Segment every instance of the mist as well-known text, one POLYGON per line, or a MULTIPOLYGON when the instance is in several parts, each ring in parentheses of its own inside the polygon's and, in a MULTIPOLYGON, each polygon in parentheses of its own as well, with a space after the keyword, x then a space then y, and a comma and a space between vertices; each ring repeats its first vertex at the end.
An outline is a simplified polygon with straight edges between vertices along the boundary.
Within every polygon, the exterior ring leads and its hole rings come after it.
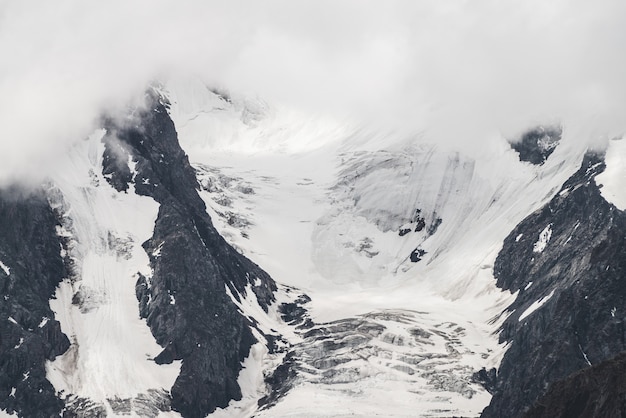
POLYGON ((268 101, 308 111, 367 120, 407 131, 426 131, 434 141, 447 141, 477 148, 489 134, 513 136, 533 124, 556 122, 578 132, 577 139, 594 143, 626 132, 626 56, 620 47, 626 35, 622 17, 626 15, 626 3, 617 0, 583 1, 490 0, 412 1, 231 1, 226 4, 210 1, 194 1, 24 2, 0 1, 0 156, 0 182, 35 178, 45 173, 69 144, 88 135, 102 112, 119 107, 141 94, 149 82, 175 77, 200 77, 208 83, 235 91, 253 92, 268 101))

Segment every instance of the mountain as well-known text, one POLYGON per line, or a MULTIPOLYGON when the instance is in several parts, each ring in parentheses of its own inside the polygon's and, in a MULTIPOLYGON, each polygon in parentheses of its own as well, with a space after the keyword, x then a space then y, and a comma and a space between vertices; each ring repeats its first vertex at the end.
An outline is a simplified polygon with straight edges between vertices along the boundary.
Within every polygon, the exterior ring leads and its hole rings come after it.
MULTIPOLYGON (((607 154, 587 149, 567 127, 534 126, 512 143, 501 137, 487 138, 484 149, 471 150, 430 143, 427 134, 405 136, 273 106, 259 99, 208 87, 196 80, 175 80, 148 90, 142 103, 102 117, 99 128, 89 137, 74 144, 42 187, 26 190, 15 185, 0 192, 0 410, 20 416, 340 416, 514 416, 554 410, 598 379, 577 377, 624 352, 623 235, 626 219, 620 203, 620 141, 612 141, 607 154)), ((589 388, 585 406, 598 393, 589 388)))
POLYGON ((516 301, 506 309, 510 314, 503 324, 500 339, 508 343, 509 347, 498 369, 498 377, 492 401, 482 416, 518 415, 532 406, 545 391, 547 385, 563 379, 577 371, 612 357, 626 350, 622 319, 619 313, 624 310, 624 276, 625 260, 624 231, 626 227, 626 215, 602 197, 596 180, 605 167, 602 157, 590 152, 584 158, 580 169, 573 174, 548 204, 522 221, 505 240, 494 267, 494 273, 499 287, 517 292, 516 301))
POLYGON ((153 92, 146 96, 146 105, 120 124, 110 119, 103 121, 104 129, 72 148, 61 172, 31 198, 7 202, 6 260, 4 306, 13 338, 3 340, 5 365, 12 378, 4 382, 4 408, 28 416, 63 413, 68 416, 101 416, 134 412, 142 416, 156 416, 159 411, 177 411, 186 416, 203 416, 243 395, 237 380, 242 361, 249 356, 252 346, 264 338, 249 319, 241 315, 236 303, 249 293, 267 311, 277 285, 264 271, 231 248, 216 232, 197 192, 195 175, 178 143, 175 130, 166 110, 166 102, 153 92), (27 210, 19 212, 19 205, 25 205, 27 210), (39 349, 34 352, 28 347, 32 344, 39 349), (28 231, 38 225, 41 231, 28 231), (23 214, 15 220, 14 212, 23 214))

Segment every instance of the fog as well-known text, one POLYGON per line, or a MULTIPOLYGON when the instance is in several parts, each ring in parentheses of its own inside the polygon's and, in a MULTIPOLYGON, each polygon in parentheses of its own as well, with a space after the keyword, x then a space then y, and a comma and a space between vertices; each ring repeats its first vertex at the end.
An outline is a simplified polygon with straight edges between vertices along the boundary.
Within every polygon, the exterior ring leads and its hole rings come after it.
POLYGON ((109 109, 119 107, 142 92, 149 81, 192 76, 234 91, 253 92, 268 101, 309 111, 366 120, 408 131, 427 131, 433 140, 463 143, 473 147, 493 133, 512 136, 534 123, 557 122, 577 131, 579 140, 597 141, 626 132, 626 57, 621 46, 626 38, 626 3, 622 1, 451 0, 445 1, 269 1, 158 1, 58 2, 0 0, 0 156, 0 182, 29 178, 43 174, 68 144, 89 134, 98 115, 109 109))

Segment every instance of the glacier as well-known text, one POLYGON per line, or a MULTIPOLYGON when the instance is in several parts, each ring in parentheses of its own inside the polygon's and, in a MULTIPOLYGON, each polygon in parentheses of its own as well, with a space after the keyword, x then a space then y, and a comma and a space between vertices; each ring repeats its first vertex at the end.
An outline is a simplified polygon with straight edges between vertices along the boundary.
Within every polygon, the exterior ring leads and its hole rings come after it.
MULTIPOLYGON (((515 342, 512 321, 520 326, 551 311, 561 292, 545 290, 542 277, 503 287, 494 266, 506 246, 529 246, 528 264, 554 251, 558 241, 568 243, 580 224, 567 230, 567 242, 557 229, 557 220, 545 221, 539 229, 515 230, 557 199, 566 200, 582 185, 563 187, 579 169, 588 149, 566 125, 538 164, 523 160, 502 135, 485 138, 486 146, 472 150, 431 142, 427 131, 413 134, 378 129, 276 106, 259 98, 213 88, 196 79, 176 79, 153 88, 153 108, 131 109, 126 120, 111 122, 71 147, 45 185, 46 199, 58 218, 59 255, 70 264, 49 305, 70 348, 47 359, 44 374, 65 404, 64 410, 91 416, 349 416, 478 416, 491 403, 493 388, 478 373, 498 368, 515 342), (159 147, 160 135, 173 143, 159 147)), ((606 203, 620 207, 622 141, 611 141, 604 171, 595 177, 606 203)), ((7 278, 14 274, 12 260, 0 252, 2 271, 7 278)), ((36 322, 47 328, 48 316, 36 322)))
MULTIPOLYGON (((299 382, 277 405, 263 412, 260 416, 378 414, 388 416, 422 416, 478 415, 490 400, 487 390, 472 380, 472 373, 483 367, 497 367, 506 345, 498 343, 497 328, 504 318, 499 314, 516 296, 496 289, 492 265, 506 235, 527 215, 545 204, 579 165, 585 150, 565 138, 542 167, 522 162, 504 139, 470 156, 434 144, 419 135, 407 137, 360 129, 339 121, 296 119, 292 112, 255 105, 251 111, 246 100, 223 96, 202 85, 181 88, 176 82, 165 87, 172 104, 170 111, 182 143, 196 169, 202 186, 201 194, 218 230, 233 246, 263 267, 279 282, 297 288, 312 299, 306 307, 313 321, 321 327, 391 311, 400 317, 423 314, 411 320, 428 331, 446 324, 455 324, 464 331, 457 335, 443 337, 458 341, 463 349, 435 367, 443 380, 460 380, 474 395, 468 398, 453 384, 439 385, 423 377, 429 374, 405 364, 405 373, 394 369, 403 349, 416 356, 425 348, 422 344, 395 349, 396 353, 387 359, 376 335, 351 350, 370 353, 332 367, 316 367, 307 362, 299 382), (423 259, 414 264, 409 257, 415 248, 424 249, 423 259), (417 209, 426 226, 415 232, 417 209), (310 376, 333 372, 338 381, 310 376), (412 232, 400 236, 408 226, 412 232)), ((302 334, 290 341, 305 359, 309 344, 324 352, 322 342, 301 341, 302 334)), ((360 336, 357 324, 331 339, 340 341, 360 336)), ((399 318, 393 326, 408 334, 399 318)), ((320 355, 333 358, 333 351, 320 355)))

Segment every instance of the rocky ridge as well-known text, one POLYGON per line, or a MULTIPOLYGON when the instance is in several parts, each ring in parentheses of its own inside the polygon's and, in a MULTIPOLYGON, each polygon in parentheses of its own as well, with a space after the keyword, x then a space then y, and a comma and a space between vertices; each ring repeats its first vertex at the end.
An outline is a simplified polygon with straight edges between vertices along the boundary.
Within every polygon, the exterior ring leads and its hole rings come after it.
POLYGON ((626 288, 624 284, 626 269, 626 215, 604 199, 594 178, 605 168, 602 155, 588 153, 577 171, 546 206, 529 216, 516 227, 506 239, 493 269, 499 288, 518 293, 515 302, 503 313, 509 317, 503 323, 500 341, 508 343, 509 347, 498 369, 494 395, 490 404, 483 412, 482 417, 522 416, 546 391, 550 384, 562 380, 573 373, 610 358, 625 350, 624 325, 626 318, 626 288))

